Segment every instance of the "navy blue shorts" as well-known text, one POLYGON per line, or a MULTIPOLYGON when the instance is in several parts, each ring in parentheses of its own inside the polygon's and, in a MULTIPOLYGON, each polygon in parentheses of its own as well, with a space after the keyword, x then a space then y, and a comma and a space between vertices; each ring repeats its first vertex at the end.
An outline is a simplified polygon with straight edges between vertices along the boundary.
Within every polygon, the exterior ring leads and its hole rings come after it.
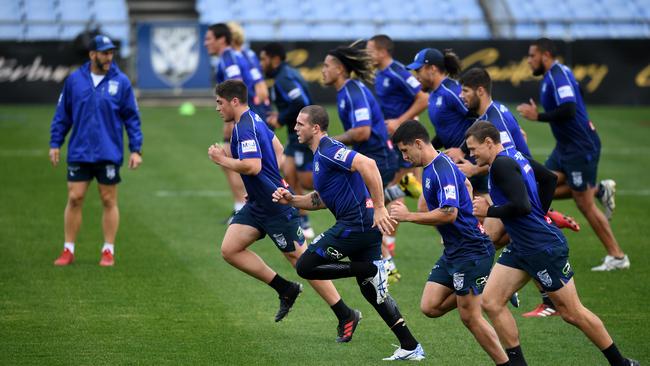
POLYGON ((354 231, 350 228, 337 224, 315 238, 309 246, 307 250, 314 252, 324 258, 337 261, 347 257, 352 261, 372 261, 381 259, 381 251, 382 235, 379 230, 374 229, 364 232, 354 231))
POLYGON ((313 152, 307 145, 299 143, 297 137, 290 135, 286 146, 284 150, 284 155, 287 156, 293 157, 294 159, 297 171, 304 172, 311 172, 313 165, 313 152))
POLYGON ((85 163, 83 162, 70 162, 67 167, 67 182, 83 182, 92 181, 94 177, 98 183, 105 185, 114 185, 121 182, 121 178, 119 173, 120 169, 120 165, 110 162, 85 163))
POLYGON ((596 186, 597 172, 600 152, 589 154, 583 156, 565 157, 560 154, 555 148, 544 164, 549 170, 565 173, 568 184, 573 191, 585 191, 587 188, 596 186))
POLYGON ((445 286, 455 291, 456 295, 463 296, 469 294, 470 290, 477 296, 482 293, 489 276, 494 260, 494 255, 489 255, 478 259, 465 261, 457 263, 451 263, 441 258, 436 263, 429 275, 428 282, 435 282, 445 286))
POLYGON ((569 249, 567 245, 559 245, 557 246, 545 249, 541 252, 530 255, 520 255, 510 250, 509 247, 504 248, 496 263, 524 271, 532 278, 538 282, 546 292, 552 292, 561 289, 574 275, 568 259, 569 249))
POLYGON ((278 215, 261 217, 253 213, 248 202, 244 207, 235 214, 230 224, 240 224, 253 227, 258 230, 261 234, 258 240, 262 239, 267 234, 278 248, 283 252, 292 252, 296 250, 295 243, 296 241, 300 247, 304 244, 305 240, 300 223, 300 218, 297 209, 292 208, 288 215, 278 215))

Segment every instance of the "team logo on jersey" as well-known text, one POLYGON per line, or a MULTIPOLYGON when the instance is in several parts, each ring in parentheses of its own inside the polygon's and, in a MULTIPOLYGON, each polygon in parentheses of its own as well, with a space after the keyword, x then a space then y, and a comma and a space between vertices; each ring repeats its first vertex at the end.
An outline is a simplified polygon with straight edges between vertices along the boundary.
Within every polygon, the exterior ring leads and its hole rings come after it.
POLYGON ((385 78, 383 82, 383 86, 384 88, 388 88, 390 84, 390 79, 386 78, 385 78))
POLYGON ((114 179, 116 174, 116 170, 114 165, 106 165, 106 177, 109 179, 114 179))
POLYGON ((345 101, 346 100, 342 99, 339 104, 339 108, 342 109, 344 109, 346 105, 345 101))
POLYGON ((281 249, 283 249, 287 247, 287 243, 286 239, 283 234, 279 233, 280 234, 274 234, 272 235, 275 243, 281 249))
POLYGON ((426 178, 425 183, 425 187, 426 189, 430 189, 431 187, 431 180, 430 178, 426 178))
POLYGON ((108 83, 108 93, 113 96, 117 94, 119 85, 119 82, 115 80, 109 80, 108 83))
POLYGON ((314 166, 314 170, 315 172, 319 172, 320 168, 319 170, 319 162, 315 162, 314 166))
POLYGON ((331 257, 333 259, 338 260, 342 258, 343 257, 343 253, 342 253, 338 250, 335 248, 331 247, 327 247, 326 251, 327 255, 331 257))
POLYGON ((464 273, 461 273, 457 272, 453 274, 453 284, 456 291, 457 289, 457 291, 462 289, 464 284, 464 273))
POLYGON ((257 145, 255 140, 253 139, 249 139, 251 140, 243 140, 241 143, 242 153, 255 152, 257 152, 257 145))
POLYGON ((578 171, 574 171, 572 172, 571 173, 572 179, 574 186, 580 186, 584 183, 583 182, 582 172, 578 171))
POLYGON ((339 148, 341 149, 337 150, 334 156, 334 159, 343 162, 345 162, 350 152, 351 151, 345 148, 339 148))
POLYGON ((537 272, 537 276, 541 283, 546 287, 551 287, 553 282, 552 281, 552 280, 546 269, 537 272))
POLYGON ((456 188, 454 185, 448 185, 444 187, 444 194, 446 199, 455 200, 457 199, 456 188))
POLYGON ((544 93, 546 92, 547 85, 548 84, 544 83, 543 82, 541 90, 543 94, 544 93))
POLYGON ((504 113, 508 112, 508 108, 504 105, 500 105, 499 110, 503 113, 504 113))
POLYGON ((438 96, 437 100, 436 98, 436 103, 435 103, 437 107, 440 107, 442 104, 443 100, 442 96, 438 96))
POLYGON ((163 81, 171 86, 179 87, 196 73, 198 66, 201 46, 198 28, 195 26, 166 26, 162 25, 152 27, 151 46, 150 44, 151 53, 150 57, 152 66, 154 71, 163 81))

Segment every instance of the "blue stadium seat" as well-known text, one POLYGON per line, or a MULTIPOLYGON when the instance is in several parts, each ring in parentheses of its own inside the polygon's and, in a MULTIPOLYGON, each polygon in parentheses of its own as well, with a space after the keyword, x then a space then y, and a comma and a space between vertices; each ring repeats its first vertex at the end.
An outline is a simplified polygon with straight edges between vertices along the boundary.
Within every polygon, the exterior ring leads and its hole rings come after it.
POLYGON ((245 30, 247 40, 273 40, 277 38, 275 30, 273 24, 263 23, 254 23, 250 24, 244 24, 243 26, 245 30))
POLYGON ((73 39, 78 35, 85 30, 85 25, 77 24, 64 24, 59 35, 61 39, 65 40, 69 40, 73 39))
POLYGON ((87 22, 91 20, 94 13, 94 9, 92 6, 90 1, 86 0, 60 0, 58 8, 61 22, 65 23, 68 22, 87 22))
POLYGON ((128 10, 125 2, 121 1, 107 0, 95 0, 95 19, 99 22, 128 22, 128 10))
POLYGON ((40 40, 44 40, 59 39, 59 26, 57 25, 30 24, 28 24, 26 29, 25 38, 27 40, 33 41, 40 40))
POLYGON ((311 31, 311 26, 307 24, 300 22, 294 23, 283 23, 279 28, 277 35, 279 39, 284 40, 291 40, 312 39, 309 35, 311 31))
MULTIPOLYGON (((22 16, 22 12, 20 4, 18 0, 8 0, 4 1, 2 6, 0 6, 0 22, 16 22, 20 21, 22 16)), ((6 37, 4 34, 2 37, 6 37)))
MULTIPOLYGON (((50 22, 55 23, 57 20, 57 16, 58 12, 56 11, 54 2, 49 0, 24 0, 24 4, 25 18, 27 22, 33 21, 42 22, 50 22)), ((39 31, 33 31, 37 34, 40 34, 39 31)))
POLYGON ((21 25, 16 25, 12 24, 10 25, 0 24, 0 39, 5 40, 19 40, 23 39, 24 35, 24 27, 21 25))
POLYGON ((311 39, 318 40, 335 40, 340 39, 343 37, 347 39, 353 38, 352 37, 347 30, 347 26, 339 23, 320 23, 322 24, 317 24, 311 27, 310 32, 311 39))

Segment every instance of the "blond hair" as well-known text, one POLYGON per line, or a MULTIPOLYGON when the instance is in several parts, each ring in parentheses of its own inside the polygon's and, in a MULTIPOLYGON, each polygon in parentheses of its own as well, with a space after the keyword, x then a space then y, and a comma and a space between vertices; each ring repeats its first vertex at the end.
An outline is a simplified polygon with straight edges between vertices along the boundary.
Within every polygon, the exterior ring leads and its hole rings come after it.
POLYGON ((232 43, 236 48, 241 47, 244 43, 245 39, 244 30, 240 24, 234 21, 231 21, 227 23, 228 28, 229 28, 232 35, 232 43))

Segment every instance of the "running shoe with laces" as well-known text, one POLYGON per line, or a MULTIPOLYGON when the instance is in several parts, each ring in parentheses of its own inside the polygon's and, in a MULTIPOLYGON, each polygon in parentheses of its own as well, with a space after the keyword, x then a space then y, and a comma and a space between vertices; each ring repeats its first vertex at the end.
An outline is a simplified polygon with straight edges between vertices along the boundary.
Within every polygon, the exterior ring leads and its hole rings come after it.
POLYGON ((352 309, 352 315, 350 318, 338 323, 337 330, 338 337, 336 338, 336 342, 343 343, 350 342, 355 331, 357 326, 362 318, 362 315, 360 311, 356 309, 352 309))
POLYGON ((422 347, 419 343, 414 350, 406 350, 399 348, 394 352, 392 356, 382 359, 385 361, 396 361, 400 360, 407 361, 422 361, 425 357, 425 353, 422 347))
POLYGON ((543 303, 541 303, 533 310, 529 312, 522 314, 522 316, 527 318, 540 317, 547 317, 557 315, 559 315, 557 311, 554 308, 547 305, 543 303))
POLYGON ((275 322, 279 322, 285 318, 291 309, 295 302, 298 297, 303 290, 303 284, 296 282, 291 282, 291 286, 283 295, 279 296, 280 306, 278 311, 275 316, 275 322))
POLYGON ((55 260, 54 265, 57 266, 66 266, 74 262, 74 255, 69 249, 65 248, 59 257, 55 260))

